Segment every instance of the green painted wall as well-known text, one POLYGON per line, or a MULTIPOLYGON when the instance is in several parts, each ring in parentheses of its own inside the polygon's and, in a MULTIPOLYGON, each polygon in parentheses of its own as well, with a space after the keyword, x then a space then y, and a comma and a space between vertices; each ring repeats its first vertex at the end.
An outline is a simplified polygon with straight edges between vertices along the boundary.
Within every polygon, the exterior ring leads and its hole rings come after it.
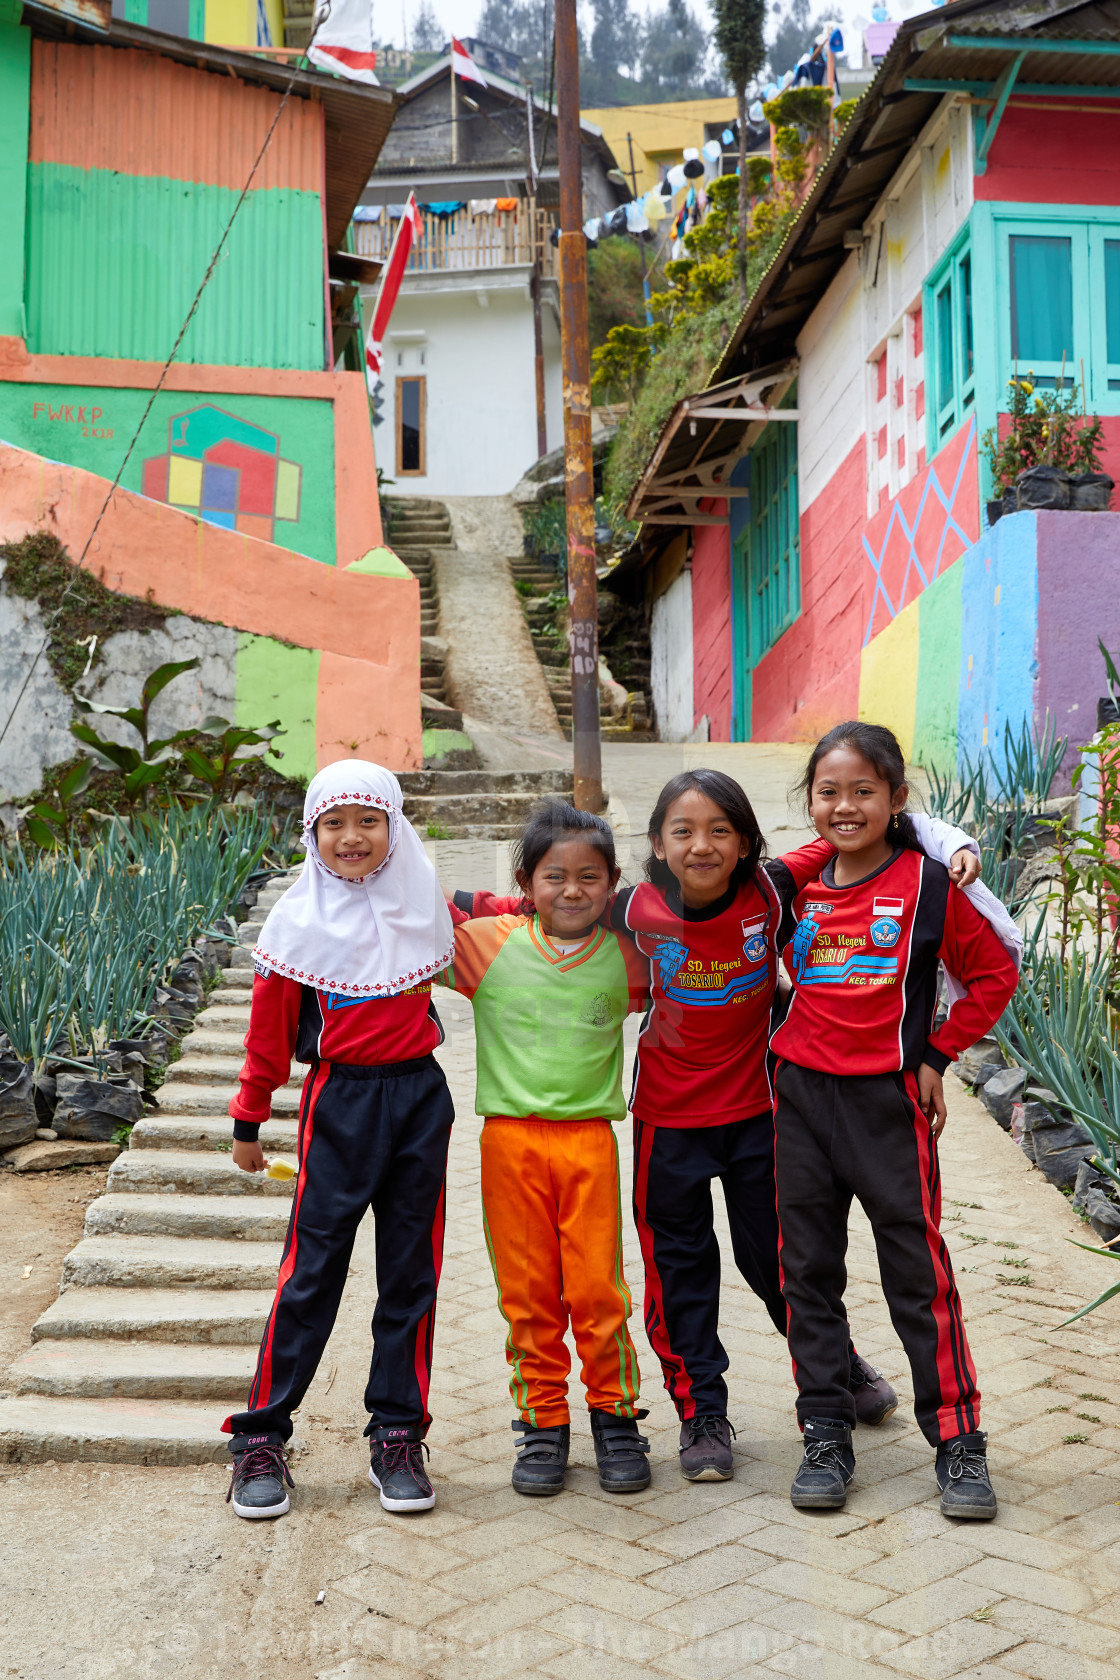
MULTIPOLYGON (((209 403, 279 437, 279 454, 302 468, 298 520, 276 520, 271 541, 287 549, 333 565, 335 559, 333 407, 327 400, 160 392, 123 475, 124 488, 140 492, 144 485, 144 461, 167 452, 171 419, 209 403)), ((138 390, 0 383, 0 438, 49 458, 113 479, 149 395, 138 390)))
POLYGON ((277 766, 285 775, 312 778, 316 772, 316 728, 318 675, 320 658, 319 651, 291 647, 267 638, 242 633, 239 639, 236 669, 236 722, 243 727, 258 726, 278 718, 288 734, 275 745, 284 755, 277 766))
MULTIPOLYGON (((28 165, 27 292, 28 346, 32 352, 163 361, 170 352, 239 194, 211 185, 41 163, 28 165)), ((282 189, 253 191, 245 201, 176 359, 221 365, 322 369, 325 357, 322 205, 318 194, 282 189)))
POLYGON ((5 18, 0 24, 0 229, 0 336, 24 337, 23 300, 30 74, 30 31, 5 18))
POLYGON ((963 557, 936 579, 919 598, 919 637, 913 760, 926 765, 933 764, 942 770, 951 770, 956 764, 961 649, 962 589, 964 562, 963 557))

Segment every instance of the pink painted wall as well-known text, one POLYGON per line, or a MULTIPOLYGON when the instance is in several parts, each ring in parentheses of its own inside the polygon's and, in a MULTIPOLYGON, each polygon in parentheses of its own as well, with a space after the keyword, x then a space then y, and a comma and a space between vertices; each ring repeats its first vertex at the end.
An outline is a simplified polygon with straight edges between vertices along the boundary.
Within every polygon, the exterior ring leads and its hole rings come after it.
POLYGON ((1026 202, 1040 204, 1116 204, 1120 187, 1120 112, 1112 101, 1101 101, 1091 110, 1062 111, 1054 108, 1055 102, 1026 97, 1013 100, 1003 115, 988 158, 986 173, 974 177, 974 196, 979 201, 1026 202))
POLYGON ((858 715, 859 658, 864 628, 867 561, 861 542, 867 499, 865 439, 861 439, 801 518, 801 615, 760 662, 753 673, 751 733, 754 741, 815 740, 836 722, 858 715))
MULTIPOLYGON (((732 699, 732 661, 730 543, 728 526, 695 526, 692 565, 693 664, 694 726, 706 714, 710 723, 710 740, 730 741, 732 699)), ((726 501, 704 504, 704 510, 726 516, 726 501)))
MULTIPOLYGON (((88 566, 110 589, 240 630, 321 651, 317 720, 319 765, 350 756, 370 757, 396 770, 421 767, 419 586, 415 577, 362 575, 329 566, 258 539, 221 528, 134 493, 117 488, 102 520, 88 566)), ((74 557, 80 556, 110 487, 105 478, 0 444, 0 540, 19 540, 32 529, 49 528, 74 557)))

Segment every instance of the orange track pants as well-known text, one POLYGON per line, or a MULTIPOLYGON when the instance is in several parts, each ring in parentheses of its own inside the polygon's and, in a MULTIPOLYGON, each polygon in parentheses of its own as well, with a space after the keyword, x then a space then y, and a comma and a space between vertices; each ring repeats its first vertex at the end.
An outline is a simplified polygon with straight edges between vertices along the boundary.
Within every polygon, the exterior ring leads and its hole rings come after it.
POLYGON ((486 1118, 481 1137, 481 1180, 484 1226, 501 1309, 507 1324, 506 1352, 511 1371, 510 1392, 522 1420, 541 1428, 569 1422, 567 1393, 570 1358, 564 1338, 570 1316, 589 1407, 632 1418, 638 1405, 639 1368, 627 1321, 633 1308, 622 1265, 622 1233, 617 1146, 612 1126, 606 1120, 556 1121, 486 1118))

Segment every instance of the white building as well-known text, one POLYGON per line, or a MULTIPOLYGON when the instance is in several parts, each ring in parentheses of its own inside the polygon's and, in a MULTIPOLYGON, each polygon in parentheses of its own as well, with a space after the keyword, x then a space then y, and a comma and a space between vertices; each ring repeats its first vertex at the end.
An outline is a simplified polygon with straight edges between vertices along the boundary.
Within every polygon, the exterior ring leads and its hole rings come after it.
MULTIPOLYGON (((364 256, 385 258, 408 192, 415 192, 424 220, 386 336, 377 433, 378 462, 399 495, 491 495, 508 493, 543 451, 540 447, 533 289, 535 263, 539 265, 540 337, 544 394, 544 451, 560 446, 563 428, 557 254, 549 236, 557 223, 558 185, 555 112, 534 99, 532 117, 537 174, 535 198, 529 194, 527 91, 489 72, 487 88, 459 81, 454 124, 449 59, 444 59, 400 88, 402 106, 355 218, 355 249, 364 256)), ((606 213, 629 195, 606 177, 615 162, 597 127, 584 123, 584 217, 606 213)), ((377 287, 361 287, 367 329, 377 287)))

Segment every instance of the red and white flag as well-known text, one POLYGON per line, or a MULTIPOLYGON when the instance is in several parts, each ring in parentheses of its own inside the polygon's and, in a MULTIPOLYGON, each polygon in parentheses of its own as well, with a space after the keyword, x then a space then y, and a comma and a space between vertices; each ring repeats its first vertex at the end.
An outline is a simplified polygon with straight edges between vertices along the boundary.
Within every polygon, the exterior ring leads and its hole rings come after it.
POLYGON ((455 37, 451 37, 451 62, 452 74, 458 76, 461 80, 473 82, 483 87, 489 86, 485 76, 474 62, 464 45, 455 37))
POLYGON ((422 218, 414 194, 410 193, 383 272, 366 347, 366 373, 368 389, 372 395, 381 376, 384 337, 400 288, 414 241, 423 231, 422 218))
POLYGON ((376 57, 374 46, 372 0, 329 0, 317 9, 312 41, 307 50, 307 57, 321 69, 335 72, 349 79, 373 85, 379 85, 375 72, 376 57))

